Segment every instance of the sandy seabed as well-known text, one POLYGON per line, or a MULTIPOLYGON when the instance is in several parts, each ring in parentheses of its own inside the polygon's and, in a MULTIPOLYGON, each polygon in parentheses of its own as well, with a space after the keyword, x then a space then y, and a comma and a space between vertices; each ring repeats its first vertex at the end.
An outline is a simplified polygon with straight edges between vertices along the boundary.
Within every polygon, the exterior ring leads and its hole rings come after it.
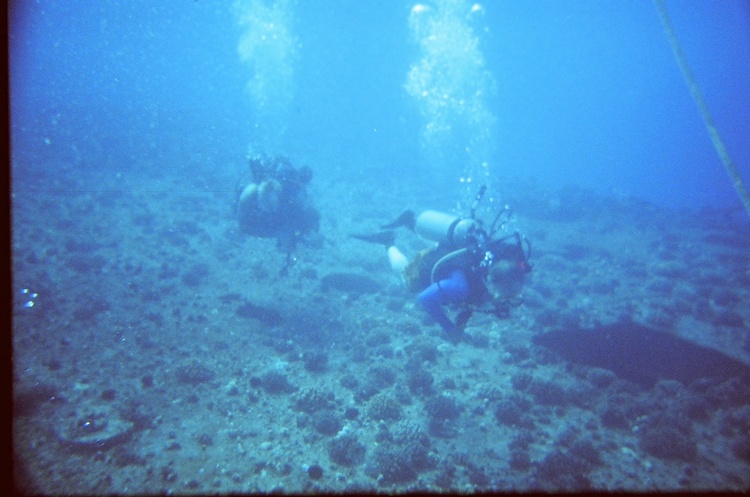
MULTIPOLYGON (((448 492, 556 490, 750 490, 750 228, 722 212, 678 213, 626 198, 600 196, 581 190, 547 191, 522 182, 508 187, 503 200, 514 207, 513 227, 532 240, 534 269, 520 305, 507 320, 476 314, 467 327, 468 339, 455 345, 445 340, 390 269, 381 248, 350 238, 348 234, 372 231, 405 208, 451 209, 456 200, 392 182, 376 186, 344 174, 315 177, 312 190, 323 216, 321 231, 297 249, 287 275, 279 274, 285 260, 272 241, 241 236, 232 215, 233 178, 66 172, 65 164, 13 164, 13 329, 15 482, 21 491, 45 493, 448 492)), ((400 233, 399 246, 410 255, 428 245, 409 233, 400 233)))

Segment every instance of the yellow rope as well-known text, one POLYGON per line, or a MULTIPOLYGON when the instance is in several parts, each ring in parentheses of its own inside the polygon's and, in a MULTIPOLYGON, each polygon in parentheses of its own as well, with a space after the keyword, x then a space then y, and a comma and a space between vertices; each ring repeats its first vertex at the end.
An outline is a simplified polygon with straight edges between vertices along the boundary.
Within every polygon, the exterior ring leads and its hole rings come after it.
POLYGON ((750 196, 736 167, 730 157, 714 123, 706 103, 699 89, 696 81, 690 69, 670 21, 663 0, 653 0, 660 15, 661 21, 685 80, 691 92, 715 148, 748 214, 750 215, 750 196))

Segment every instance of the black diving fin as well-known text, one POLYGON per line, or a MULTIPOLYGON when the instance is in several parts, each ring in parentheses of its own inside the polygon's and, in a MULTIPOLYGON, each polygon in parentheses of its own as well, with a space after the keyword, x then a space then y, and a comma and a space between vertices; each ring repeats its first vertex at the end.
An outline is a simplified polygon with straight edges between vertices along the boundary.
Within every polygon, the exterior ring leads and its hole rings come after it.
POLYGON ((406 210, 395 220, 392 222, 381 226, 381 229, 391 229, 403 226, 414 232, 416 221, 414 212, 410 210, 406 210))
POLYGON ((350 236, 357 239, 367 242, 372 243, 383 245, 387 248, 393 246, 395 241, 395 233, 390 230, 385 231, 381 231, 377 233, 369 234, 351 234, 350 236))

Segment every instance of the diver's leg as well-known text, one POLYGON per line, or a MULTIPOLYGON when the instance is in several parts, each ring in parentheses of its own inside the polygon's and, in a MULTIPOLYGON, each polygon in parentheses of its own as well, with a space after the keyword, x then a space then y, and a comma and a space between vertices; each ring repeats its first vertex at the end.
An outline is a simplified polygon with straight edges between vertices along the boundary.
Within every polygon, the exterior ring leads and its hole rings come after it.
POLYGON ((409 262, 405 255, 395 246, 393 245, 387 248, 387 253, 390 264, 393 270, 402 273, 409 264, 409 262))

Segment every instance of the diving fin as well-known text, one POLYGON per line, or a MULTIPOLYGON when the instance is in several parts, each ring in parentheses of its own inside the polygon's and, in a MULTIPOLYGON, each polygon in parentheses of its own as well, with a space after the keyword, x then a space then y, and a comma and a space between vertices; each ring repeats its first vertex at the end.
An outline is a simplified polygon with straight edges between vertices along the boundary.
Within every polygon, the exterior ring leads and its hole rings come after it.
POLYGON ((381 229, 389 229, 396 228, 402 226, 414 231, 416 222, 414 212, 410 210, 406 210, 394 221, 390 223, 381 226, 381 229))
POLYGON ((372 243, 383 245, 387 248, 393 246, 395 241, 395 233, 390 230, 385 231, 381 231, 377 233, 369 234, 351 234, 350 236, 357 239, 367 242, 372 243))

